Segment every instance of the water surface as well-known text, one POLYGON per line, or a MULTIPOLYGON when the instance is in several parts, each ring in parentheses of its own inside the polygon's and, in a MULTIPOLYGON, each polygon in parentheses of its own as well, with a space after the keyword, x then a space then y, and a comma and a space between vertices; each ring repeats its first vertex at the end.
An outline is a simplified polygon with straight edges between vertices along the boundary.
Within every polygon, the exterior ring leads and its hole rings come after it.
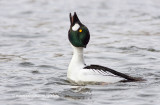
POLYGON ((80 105, 129 105, 158 105, 160 102, 160 94, 159 90, 160 80, 160 48, 159 44, 160 40, 160 0, 87 0, 83 1, 73 0, 0 0, 0 73, 0 104, 11 105, 69 105, 73 104, 80 105), (89 29, 91 34, 91 38, 90 42, 85 50, 85 60, 87 64, 98 64, 103 65, 133 76, 142 77, 147 80, 142 82, 120 83, 98 86, 100 85, 75 86, 66 81, 67 68, 72 56, 72 51, 67 36, 70 23, 69 22, 69 13, 76 11, 80 19, 89 29))

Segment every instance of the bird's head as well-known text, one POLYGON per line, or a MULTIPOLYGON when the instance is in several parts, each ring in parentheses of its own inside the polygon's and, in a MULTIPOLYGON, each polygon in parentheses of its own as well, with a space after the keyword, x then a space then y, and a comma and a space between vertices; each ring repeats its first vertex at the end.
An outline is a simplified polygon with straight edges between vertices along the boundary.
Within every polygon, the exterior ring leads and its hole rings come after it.
POLYGON ((86 47, 88 43, 90 38, 90 34, 88 29, 85 25, 81 23, 76 13, 76 11, 72 17, 71 12, 69 16, 70 18, 70 24, 71 22, 70 27, 68 34, 68 37, 71 44, 76 47, 82 47, 86 48, 86 47))

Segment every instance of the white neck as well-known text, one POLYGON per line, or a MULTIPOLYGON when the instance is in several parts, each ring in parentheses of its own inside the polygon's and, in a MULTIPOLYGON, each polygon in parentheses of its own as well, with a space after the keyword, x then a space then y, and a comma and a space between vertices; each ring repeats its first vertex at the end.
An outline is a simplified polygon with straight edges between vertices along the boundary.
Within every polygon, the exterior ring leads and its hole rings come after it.
POLYGON ((69 66, 68 70, 71 71, 73 71, 74 69, 74 71, 78 69, 83 68, 85 65, 83 54, 83 47, 76 47, 72 46, 73 50, 73 55, 70 63, 69 66))
POLYGON ((72 46, 73 50, 73 54, 72 59, 70 63, 74 64, 83 65, 85 64, 83 54, 83 47, 76 47, 72 46))

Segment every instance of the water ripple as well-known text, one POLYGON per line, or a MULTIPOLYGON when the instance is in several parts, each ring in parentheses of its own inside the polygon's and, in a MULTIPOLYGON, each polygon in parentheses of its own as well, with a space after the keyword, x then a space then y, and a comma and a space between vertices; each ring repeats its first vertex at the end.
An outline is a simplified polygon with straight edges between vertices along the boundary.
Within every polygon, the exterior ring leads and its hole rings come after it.
POLYGON ((73 104, 80 105, 107 105, 105 104, 114 105, 158 105, 160 102, 158 99, 160 96, 159 88, 160 82, 160 74, 159 70, 160 66, 160 48, 159 44, 160 34, 160 0, 88 0, 83 1, 64 0, 0 0, 0 70, 1 74, 0 79, 0 103, 4 105, 36 105, 34 104, 43 105, 54 105, 52 104, 69 105, 73 104), (146 81, 136 82, 126 82, 104 85, 95 85, 77 86, 67 81, 67 69, 72 55, 72 51, 68 39, 69 19, 68 17, 69 13, 75 11, 76 11, 82 23, 86 25, 90 31, 91 38, 87 47, 84 51, 86 64, 98 64, 107 66, 121 72, 127 73, 127 74, 146 79, 146 81))

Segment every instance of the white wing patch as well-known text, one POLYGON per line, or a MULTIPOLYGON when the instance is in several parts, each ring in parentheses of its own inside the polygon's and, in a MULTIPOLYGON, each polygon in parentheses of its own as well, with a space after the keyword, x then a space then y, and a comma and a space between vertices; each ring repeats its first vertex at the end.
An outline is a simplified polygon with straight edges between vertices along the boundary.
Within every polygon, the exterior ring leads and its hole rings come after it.
POLYGON ((102 70, 92 69, 85 69, 81 70, 81 74, 80 72, 81 75, 79 75, 79 81, 83 81, 86 82, 84 81, 96 82, 100 82, 113 83, 118 82, 124 79, 120 77, 109 72, 106 72, 102 70))
POLYGON ((80 25, 76 23, 72 28, 73 31, 77 31, 79 29, 80 25))

